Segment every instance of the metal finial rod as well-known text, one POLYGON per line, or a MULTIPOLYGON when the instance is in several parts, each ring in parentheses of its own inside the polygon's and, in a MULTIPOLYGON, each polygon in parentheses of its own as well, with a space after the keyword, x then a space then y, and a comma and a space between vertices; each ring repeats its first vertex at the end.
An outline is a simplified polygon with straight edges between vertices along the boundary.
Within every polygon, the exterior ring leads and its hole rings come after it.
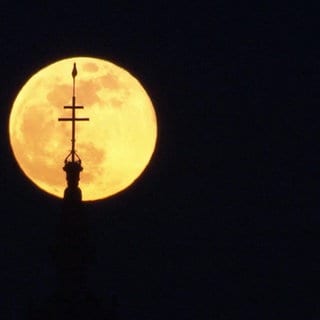
POLYGON ((75 78, 77 74, 76 63, 74 63, 72 72, 73 82, 73 88, 72 107, 72 120, 73 118, 72 125, 72 135, 71 144, 72 142, 71 157, 73 163, 75 159, 75 120, 74 122, 75 116, 75 99, 76 101, 75 92, 75 78))

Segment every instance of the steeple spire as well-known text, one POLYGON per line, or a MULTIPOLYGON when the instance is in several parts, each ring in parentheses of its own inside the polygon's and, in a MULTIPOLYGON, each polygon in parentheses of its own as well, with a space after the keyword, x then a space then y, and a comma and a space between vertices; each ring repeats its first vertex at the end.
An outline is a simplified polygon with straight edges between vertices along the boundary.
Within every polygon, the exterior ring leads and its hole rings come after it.
POLYGON ((76 63, 74 63, 72 73, 73 81, 73 85, 72 106, 64 106, 64 109, 71 109, 72 111, 71 117, 67 118, 59 118, 58 121, 71 121, 72 126, 71 135, 71 150, 65 159, 65 165, 63 169, 66 171, 68 187, 65 191, 64 197, 65 201, 68 198, 75 200, 81 200, 81 191, 78 186, 78 184, 80 177, 80 173, 83 169, 81 165, 81 160, 76 151, 75 146, 76 139, 75 138, 76 125, 75 127, 76 121, 89 121, 89 118, 82 118, 76 117, 76 109, 82 109, 85 107, 76 105, 75 88, 75 80, 77 73, 76 63))
POLYGON ((57 237, 56 242, 52 248, 53 258, 56 265, 57 277, 56 291, 50 298, 43 303, 33 306, 31 305, 28 319, 32 320, 45 319, 59 320, 62 319, 79 320, 84 319, 117 319, 116 310, 117 302, 114 296, 108 308, 105 308, 90 289, 88 283, 88 271, 91 261, 94 256, 94 251, 90 238, 87 211, 81 200, 81 191, 78 185, 81 170, 82 172, 81 160, 75 149, 75 125, 76 121, 89 120, 88 118, 77 118, 75 113, 76 109, 84 108, 76 105, 75 90, 75 79, 77 75, 76 63, 72 69, 73 84, 72 105, 63 107, 72 110, 71 118, 59 118, 59 121, 71 121, 72 126, 71 139, 71 150, 65 159, 65 164, 63 169, 66 173, 68 185, 64 193, 64 199, 61 208, 60 220, 57 226, 57 237))

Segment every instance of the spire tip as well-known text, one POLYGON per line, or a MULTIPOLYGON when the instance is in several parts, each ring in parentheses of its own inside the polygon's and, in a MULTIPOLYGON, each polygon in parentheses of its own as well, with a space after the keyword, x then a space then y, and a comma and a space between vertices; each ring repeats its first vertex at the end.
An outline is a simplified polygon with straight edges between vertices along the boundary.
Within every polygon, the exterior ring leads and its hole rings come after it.
POLYGON ((73 68, 72 73, 72 77, 75 78, 77 74, 77 71, 76 64, 75 62, 73 68))

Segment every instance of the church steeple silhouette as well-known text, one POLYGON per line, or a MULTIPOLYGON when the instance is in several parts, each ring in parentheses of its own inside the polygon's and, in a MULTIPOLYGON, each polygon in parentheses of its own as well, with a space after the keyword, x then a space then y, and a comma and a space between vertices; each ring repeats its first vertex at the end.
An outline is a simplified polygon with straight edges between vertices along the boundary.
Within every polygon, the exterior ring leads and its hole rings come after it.
POLYGON ((75 149, 76 135, 75 125, 77 121, 88 121, 90 118, 82 118, 76 117, 76 110, 84 107, 76 105, 75 88, 75 78, 77 74, 76 64, 74 63, 72 74, 73 80, 73 93, 71 106, 64 106, 65 109, 72 109, 71 117, 67 118, 59 118, 58 121, 71 121, 72 126, 71 135, 71 150, 65 159, 63 169, 66 173, 67 186, 64 192, 63 202, 60 219, 57 231, 57 239, 52 251, 57 273, 57 286, 56 291, 47 302, 37 307, 30 310, 29 319, 36 320, 45 319, 54 320, 58 319, 69 320, 76 320, 87 319, 96 320, 100 319, 109 320, 116 320, 115 309, 115 304, 111 301, 108 306, 103 307, 89 288, 87 280, 89 265, 93 257, 93 248, 89 240, 88 220, 87 213, 83 205, 81 189, 79 188, 80 172, 83 170, 80 158, 75 149))

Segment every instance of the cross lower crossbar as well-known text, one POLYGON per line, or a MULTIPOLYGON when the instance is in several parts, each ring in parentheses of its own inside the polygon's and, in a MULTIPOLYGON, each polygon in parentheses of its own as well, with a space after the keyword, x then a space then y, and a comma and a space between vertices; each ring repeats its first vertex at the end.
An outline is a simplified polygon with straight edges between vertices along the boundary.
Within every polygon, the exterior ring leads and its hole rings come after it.
POLYGON ((89 118, 58 118, 59 121, 89 121, 89 118))

